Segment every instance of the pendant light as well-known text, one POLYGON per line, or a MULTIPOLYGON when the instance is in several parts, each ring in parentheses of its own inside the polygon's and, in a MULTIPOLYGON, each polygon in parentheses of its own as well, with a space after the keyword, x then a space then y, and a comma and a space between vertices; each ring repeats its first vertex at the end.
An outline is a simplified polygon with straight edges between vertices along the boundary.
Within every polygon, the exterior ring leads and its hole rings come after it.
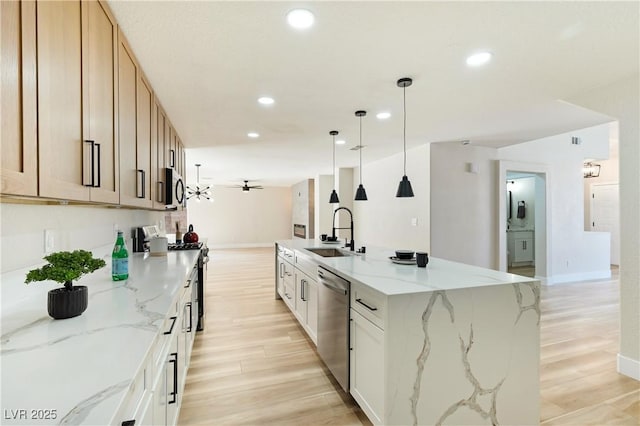
POLYGON ((411 184, 406 174, 406 88, 412 84, 412 78, 402 78, 397 81, 397 86, 403 88, 403 143, 404 165, 404 174, 399 184, 396 197, 406 198, 404 197, 415 197, 412 189, 411 184))
POLYGON ((355 197, 355 201, 364 201, 368 200, 365 188, 363 187, 362 180, 362 151, 363 147, 362 142, 362 117, 366 116, 366 111, 360 110, 355 112, 355 114, 360 120, 360 130, 359 153, 359 165, 360 183, 357 189, 355 197))
POLYGON ((187 184, 187 200, 192 199, 195 197, 195 201, 200 202, 201 198, 206 200, 213 201, 213 197, 211 191, 211 186, 200 186, 199 179, 199 169, 202 164, 195 164, 197 172, 197 179, 195 187, 187 184))
POLYGON ((328 133, 333 137, 333 144, 332 142, 333 150, 333 174, 334 188, 331 193, 329 203, 331 204, 335 204, 339 203, 339 200, 338 195, 335 189, 335 182, 336 184, 335 177, 335 136, 339 134, 339 132, 335 130, 333 130, 328 133))

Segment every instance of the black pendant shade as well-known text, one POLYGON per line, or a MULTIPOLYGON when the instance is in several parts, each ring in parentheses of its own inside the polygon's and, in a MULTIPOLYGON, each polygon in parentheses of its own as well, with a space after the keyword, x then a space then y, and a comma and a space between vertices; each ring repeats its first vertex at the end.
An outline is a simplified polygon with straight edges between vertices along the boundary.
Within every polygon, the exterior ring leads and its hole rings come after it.
POLYGON ((402 197, 400 198, 409 197, 414 197, 414 195, 411 184, 407 176, 405 175, 404 175, 401 180, 398 187, 396 195, 396 197, 402 197))
MULTIPOLYGON (((364 201, 368 200, 367 196, 366 191, 362 184, 360 184, 356 191, 355 200, 358 201, 364 201)), ((410 188, 410 183, 409 186, 410 188)))
POLYGON ((397 190, 396 197, 402 198, 409 197, 415 197, 412 189, 411 184, 406 174, 406 88, 412 84, 412 78, 402 78, 397 81, 397 86, 403 88, 403 144, 404 166, 404 174, 400 183, 397 190))
POLYGON ((335 204, 339 203, 339 198, 337 193, 335 189, 335 136, 339 134, 339 132, 334 130, 333 130, 329 132, 333 139, 332 150, 333 148, 333 172, 334 188, 331 193, 329 203, 331 204, 335 204))
POLYGON ((333 204, 338 203, 339 203, 339 200, 338 195, 335 189, 333 189, 331 194, 330 197, 329 203, 333 204))

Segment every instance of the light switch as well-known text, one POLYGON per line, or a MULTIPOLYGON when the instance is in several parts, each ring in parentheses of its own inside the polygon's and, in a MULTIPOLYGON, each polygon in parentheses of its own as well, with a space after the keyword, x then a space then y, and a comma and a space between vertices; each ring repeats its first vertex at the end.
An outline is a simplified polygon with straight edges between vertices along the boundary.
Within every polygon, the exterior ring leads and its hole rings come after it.
POLYGON ((415 227, 415 225, 416 227, 418 223, 418 219, 416 218, 412 218, 411 221, 411 225, 415 227))

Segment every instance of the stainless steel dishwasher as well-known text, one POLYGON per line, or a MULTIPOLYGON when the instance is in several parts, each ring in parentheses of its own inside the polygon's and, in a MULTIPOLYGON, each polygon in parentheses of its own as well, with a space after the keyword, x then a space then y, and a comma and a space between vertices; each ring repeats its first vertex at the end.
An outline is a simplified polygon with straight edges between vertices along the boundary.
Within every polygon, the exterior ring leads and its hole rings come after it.
POLYGON ((320 356, 338 382, 345 391, 349 393, 349 314, 350 292, 350 282, 322 267, 318 267, 318 276, 320 283, 318 301, 318 326, 317 349, 320 356))

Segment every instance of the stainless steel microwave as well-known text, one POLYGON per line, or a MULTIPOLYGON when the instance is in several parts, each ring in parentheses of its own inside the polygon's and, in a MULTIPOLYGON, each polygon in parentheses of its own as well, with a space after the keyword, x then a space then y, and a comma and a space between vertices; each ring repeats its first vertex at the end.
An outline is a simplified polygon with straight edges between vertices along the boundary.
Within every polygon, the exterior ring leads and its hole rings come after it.
POLYGON ((178 206, 184 206, 186 202, 185 195, 185 186, 182 178, 174 168, 165 168, 165 208, 169 210, 172 209, 177 209, 178 206))

